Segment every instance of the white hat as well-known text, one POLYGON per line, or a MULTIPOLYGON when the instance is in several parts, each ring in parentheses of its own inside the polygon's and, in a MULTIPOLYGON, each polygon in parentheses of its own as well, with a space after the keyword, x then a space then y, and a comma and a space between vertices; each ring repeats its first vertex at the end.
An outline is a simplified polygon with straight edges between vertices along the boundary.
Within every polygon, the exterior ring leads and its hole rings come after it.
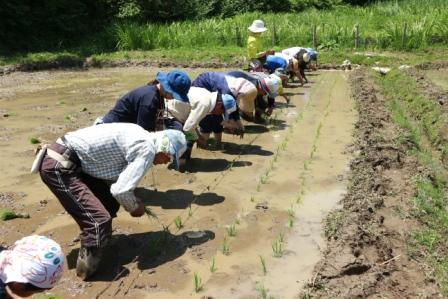
POLYGON ((64 256, 59 244, 52 240, 43 236, 33 235, 21 239, 15 242, 14 246, 9 250, 5 250, 0 253, 0 265, 4 263, 3 271, 0 274, 0 279, 5 283, 14 282, 25 283, 29 283, 39 288, 46 289, 52 288, 61 277, 64 269, 64 256))
POLYGON ((255 20, 249 28, 248 26, 248 30, 254 33, 259 33, 264 32, 268 29, 265 26, 264 22, 261 20, 255 20))
POLYGON ((310 55, 308 53, 304 53, 303 56, 303 58, 304 62, 308 63, 310 60, 310 55))
POLYGON ((270 96, 275 98, 277 96, 279 85, 279 81, 276 79, 272 77, 268 77, 263 79, 262 78, 261 83, 262 89, 270 96))

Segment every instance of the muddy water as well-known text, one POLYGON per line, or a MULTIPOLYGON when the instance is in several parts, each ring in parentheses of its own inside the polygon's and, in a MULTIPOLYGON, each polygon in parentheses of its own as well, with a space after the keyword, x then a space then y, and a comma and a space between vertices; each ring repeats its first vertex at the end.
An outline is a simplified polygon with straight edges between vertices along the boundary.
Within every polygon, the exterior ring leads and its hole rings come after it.
MULTIPOLYGON (((293 99, 288 108, 281 99, 268 131, 261 126, 252 124, 243 140, 225 135, 223 149, 214 151, 194 150, 192 163, 185 174, 155 166, 142 181, 139 194, 157 215, 159 219, 133 218, 122 211, 114 222, 114 237, 105 255, 101 269, 91 282, 81 282, 75 277, 73 268, 79 244, 74 240, 78 232, 76 225, 37 177, 27 173, 33 159, 30 138, 53 140, 67 131, 91 124, 96 117, 105 113, 120 95, 152 78, 157 70, 144 68, 119 68, 74 72, 45 72, 29 74, 16 73, 0 79, 0 110, 4 116, 0 121, 0 146, 3 152, 0 164, 3 170, 0 181, 1 206, 11 206, 30 213, 32 219, 19 219, 2 224, 0 229, 1 241, 9 244, 22 236, 34 232, 49 235, 61 243, 67 255, 67 273, 54 291, 63 297, 199 298, 206 295, 216 298, 255 298, 263 285, 274 298, 294 298, 308 279, 324 245, 321 221, 345 191, 345 178, 349 157, 345 148, 351 141, 351 131, 355 118, 345 76, 343 72, 319 72, 310 77, 313 82, 309 87, 288 89, 293 99), (273 258, 272 244, 280 235, 283 239, 284 252, 280 258, 273 258), (202 278, 203 290, 197 295, 193 290, 193 277, 195 272, 202 278), (208 231, 202 238, 193 238, 189 231, 208 231), (183 227, 179 229, 172 223, 177 216, 182 219, 183 227), (263 274, 259 256, 266 260, 267 274, 263 274), (228 226, 235 226, 236 236, 228 236, 228 226), (212 273, 209 268, 214 259, 216 270, 212 273), (168 225, 169 233, 163 231, 168 225)), ((203 70, 195 70, 194 76, 203 70)))

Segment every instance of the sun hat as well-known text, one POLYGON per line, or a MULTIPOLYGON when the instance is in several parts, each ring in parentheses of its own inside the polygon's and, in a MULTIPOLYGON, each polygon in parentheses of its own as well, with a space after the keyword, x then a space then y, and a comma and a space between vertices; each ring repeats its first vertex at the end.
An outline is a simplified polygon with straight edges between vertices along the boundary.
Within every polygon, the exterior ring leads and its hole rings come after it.
POLYGON ((248 30, 254 33, 259 33, 264 32, 268 29, 265 26, 264 22, 261 20, 255 20, 249 28, 248 26, 248 30))
POLYGON ((276 97, 277 95, 279 84, 277 80, 271 77, 268 77, 261 80, 260 79, 262 89, 270 96, 272 97, 276 97))
POLYGON ((172 156, 175 168, 179 170, 179 159, 186 150, 187 146, 186 139, 184 133, 177 130, 169 129, 161 132, 161 139, 158 143, 158 147, 157 152, 162 152, 170 154, 172 156))
POLYGON ((233 96, 228 94, 223 94, 221 97, 224 108, 224 119, 227 120, 229 119, 229 115, 234 112, 237 111, 237 105, 235 100, 233 96))
POLYGON ((288 76, 284 73, 281 75, 282 74, 275 72, 277 73, 271 74, 270 73, 269 77, 275 80, 277 80, 278 84, 278 88, 277 93, 281 95, 282 93, 283 95, 283 89, 282 80, 281 76, 285 76, 287 77, 288 76))
POLYGON ((57 283, 63 274, 64 264, 64 255, 59 244, 52 240, 46 237, 37 235, 31 235, 23 238, 15 242, 11 249, 5 250, 0 253, 0 268, 4 267, 0 274, 0 280, 7 284, 11 282, 25 283, 29 283, 41 289, 50 289, 57 283))
POLYGON ((183 71, 179 70, 174 70, 167 73, 162 72, 158 72, 156 76, 156 80, 161 84, 165 91, 171 94, 175 99, 183 101, 188 103, 188 97, 187 95, 191 85, 191 81, 187 74, 183 71))
POLYGON ((310 61, 310 57, 309 53, 304 53, 302 57, 304 62, 307 63, 310 61))

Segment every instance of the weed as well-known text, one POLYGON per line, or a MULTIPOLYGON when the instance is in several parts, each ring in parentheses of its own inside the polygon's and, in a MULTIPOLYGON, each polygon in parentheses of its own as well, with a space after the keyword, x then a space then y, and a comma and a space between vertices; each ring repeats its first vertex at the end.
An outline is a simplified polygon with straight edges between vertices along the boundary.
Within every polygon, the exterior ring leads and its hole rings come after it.
POLYGON ((202 280, 198 273, 195 272, 194 275, 194 289, 196 293, 200 292, 203 289, 202 280))
POLYGON ((89 109, 87 107, 83 107, 80 112, 85 112, 89 109))
POLYGON ((334 211, 329 214, 326 219, 325 231, 325 235, 328 239, 336 235, 343 223, 344 219, 344 212, 341 210, 337 210, 339 211, 334 211))
POLYGON ((13 211, 9 209, 0 209, 0 219, 4 221, 5 221, 13 219, 18 218, 18 215, 13 211))
POLYGON ((229 254, 230 256, 230 245, 229 245, 227 237, 224 237, 223 243, 221 249, 221 250, 223 254, 228 256, 229 254))
POLYGON ((181 229, 183 226, 182 218, 179 216, 177 216, 174 220, 175 226, 178 228, 176 229, 181 229))
POLYGON ((65 120, 68 121, 72 121, 73 120, 73 116, 69 114, 66 114, 64 117, 65 120))
POLYGON ((31 137, 30 139, 30 143, 33 144, 38 144, 42 142, 38 139, 39 138, 34 137, 31 137))
POLYGON ((267 273, 266 261, 265 260, 261 255, 259 256, 262 267, 263 274, 266 275, 267 273))
POLYGON ((217 270, 215 262, 215 257, 213 257, 212 260, 210 267, 210 272, 213 273, 217 270))
POLYGON ((237 236, 236 235, 236 229, 235 224, 232 224, 230 225, 226 228, 228 236, 231 237, 237 236))

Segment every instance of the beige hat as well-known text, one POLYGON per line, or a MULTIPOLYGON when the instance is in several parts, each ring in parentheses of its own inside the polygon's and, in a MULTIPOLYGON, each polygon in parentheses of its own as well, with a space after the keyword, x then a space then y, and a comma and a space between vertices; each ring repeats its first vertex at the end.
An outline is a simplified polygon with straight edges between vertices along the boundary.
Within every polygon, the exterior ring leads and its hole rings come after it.
POLYGON ((310 61, 310 57, 308 53, 304 53, 306 54, 303 54, 303 58, 304 62, 308 63, 310 61))
POLYGON ((265 26, 264 22, 261 20, 255 20, 249 28, 248 26, 248 30, 254 33, 259 33, 264 32, 268 29, 265 26))

